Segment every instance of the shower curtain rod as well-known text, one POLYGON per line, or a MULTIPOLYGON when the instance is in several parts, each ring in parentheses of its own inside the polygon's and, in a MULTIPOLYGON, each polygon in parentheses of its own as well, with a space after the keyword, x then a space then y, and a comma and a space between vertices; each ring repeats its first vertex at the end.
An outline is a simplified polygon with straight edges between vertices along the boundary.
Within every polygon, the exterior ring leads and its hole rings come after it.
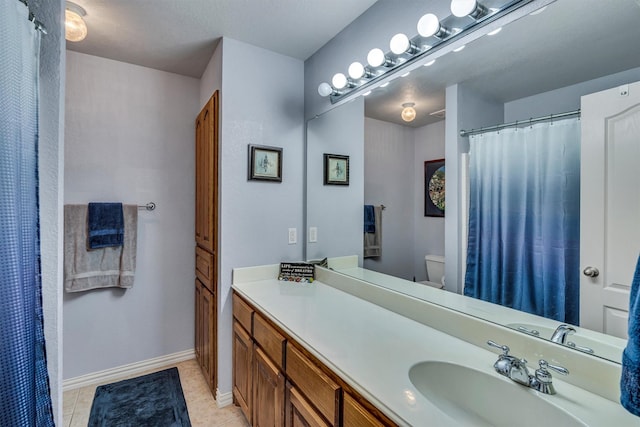
POLYGON ((27 0, 17 0, 22 3, 26 6, 29 11, 29 15, 28 19, 34 24, 35 28, 43 34, 45 35, 48 34, 46 28, 43 23, 36 19, 34 14, 32 12, 27 2, 27 0))
POLYGON ((546 121, 551 121, 555 119, 563 119, 580 116, 580 109, 577 110, 544 116, 536 118, 531 118, 527 120, 518 120, 514 122, 468 130, 460 130, 460 136, 465 137, 469 136, 512 127, 516 127, 522 125, 528 125, 539 122, 546 121))

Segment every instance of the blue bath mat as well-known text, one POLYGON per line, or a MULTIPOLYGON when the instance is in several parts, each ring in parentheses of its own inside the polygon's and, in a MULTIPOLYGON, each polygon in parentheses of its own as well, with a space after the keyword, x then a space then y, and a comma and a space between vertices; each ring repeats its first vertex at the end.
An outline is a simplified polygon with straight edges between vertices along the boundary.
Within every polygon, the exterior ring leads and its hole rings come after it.
POLYGON ((88 427, 138 427, 143 426, 166 427, 190 427, 191 425, 179 377, 178 369, 174 367, 166 370, 97 387, 92 406, 88 427))

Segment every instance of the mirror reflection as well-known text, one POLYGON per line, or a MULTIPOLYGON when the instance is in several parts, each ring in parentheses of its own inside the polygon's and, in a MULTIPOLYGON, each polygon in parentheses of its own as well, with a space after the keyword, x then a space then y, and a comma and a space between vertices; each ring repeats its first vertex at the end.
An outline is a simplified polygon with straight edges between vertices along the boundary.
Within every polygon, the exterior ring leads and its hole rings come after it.
POLYGON ((620 129, 638 129, 638 114, 604 113, 603 105, 617 101, 596 97, 582 105, 580 97, 640 81, 640 29, 636 24, 640 16, 640 5, 634 0, 611 2, 567 0, 550 4, 544 11, 519 19, 492 36, 481 37, 460 52, 451 52, 401 78, 307 123, 307 227, 315 227, 316 242, 307 241, 307 259, 356 255, 358 260, 334 268, 341 272, 505 325, 525 333, 618 362, 625 344, 629 286, 640 245, 634 220, 640 213, 636 198, 621 190, 589 201, 583 196, 605 179, 613 188, 634 189, 640 182, 625 159, 637 152, 633 145, 605 157, 611 161, 604 172, 602 146, 596 155, 585 150, 585 122, 598 123, 617 116, 619 125, 611 130, 622 146, 633 137, 620 129), (480 196, 489 194, 481 180, 493 176, 485 172, 506 166, 507 172, 523 178, 529 154, 513 143, 514 137, 531 137, 562 142, 534 152, 541 170, 529 174, 543 182, 508 189, 533 223, 513 224, 501 235, 494 232, 505 223, 490 197, 485 208, 480 196), (448 178, 456 181, 453 193, 447 185, 445 217, 424 216, 429 183, 425 174, 425 162, 446 158, 448 178), (319 182, 318 159, 325 152, 351 156, 351 185, 347 188, 328 188, 319 182), (460 130, 520 121, 519 127, 462 138, 457 135, 460 130), (492 147, 483 162, 478 146, 493 138, 513 152, 502 154, 490 169, 486 163, 498 157, 492 147), (529 123, 529 119, 582 109, 582 118, 529 123), (538 227, 549 227, 555 239, 538 246, 538 227), (531 280, 531 289, 515 296, 504 288, 531 280), (363 239, 363 229, 370 221, 377 225, 378 239, 363 239), (446 223, 453 217, 461 229, 460 238, 448 236, 446 223), (402 118, 403 104, 414 103, 415 118, 407 123, 402 118), (507 262, 514 267, 498 278, 490 275, 507 262), (452 267, 458 273, 458 280, 447 281, 452 267), (553 137, 544 137, 552 121, 555 127, 553 137), (363 204, 374 207, 368 216, 363 215, 363 204), (518 233, 529 227, 534 231, 527 237, 518 233), (524 259, 516 248, 531 252, 524 259), (566 164, 555 164, 561 152, 566 164), (600 278, 589 276, 598 266, 600 278), (615 31, 601 23, 615 23, 615 31), (497 244, 507 238, 512 246, 497 244), (597 157, 601 163, 597 170, 593 163, 597 157), (560 223, 548 225, 549 217, 560 223), (574 325, 558 328, 564 322, 574 325))

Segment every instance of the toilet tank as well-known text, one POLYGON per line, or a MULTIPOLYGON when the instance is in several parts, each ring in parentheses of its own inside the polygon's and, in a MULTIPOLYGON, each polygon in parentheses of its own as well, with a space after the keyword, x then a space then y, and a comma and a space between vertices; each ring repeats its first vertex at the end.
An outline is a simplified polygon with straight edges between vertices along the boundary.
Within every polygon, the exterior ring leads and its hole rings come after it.
POLYGON ((443 284, 445 271, 444 264, 444 257, 439 255, 426 255, 425 258, 426 267, 429 281, 435 282, 443 284))

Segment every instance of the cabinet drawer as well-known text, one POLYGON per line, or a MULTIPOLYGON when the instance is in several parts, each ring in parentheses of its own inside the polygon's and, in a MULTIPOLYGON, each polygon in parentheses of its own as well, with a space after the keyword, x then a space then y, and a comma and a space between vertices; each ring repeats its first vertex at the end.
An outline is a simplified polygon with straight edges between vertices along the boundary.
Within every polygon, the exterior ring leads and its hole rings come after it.
POLYGON ((341 390, 339 385, 323 372, 300 351, 290 344, 288 344, 286 354, 286 374, 299 390, 305 395, 311 398, 312 402, 318 410, 331 424, 335 426, 339 425, 339 414, 341 390))
POLYGON ((357 427, 383 427, 387 424, 385 424, 379 420, 370 412, 359 403, 350 395, 348 393, 344 393, 343 424, 344 426, 357 427))
POLYGON ((234 293, 233 296, 233 315, 243 328, 251 335, 253 330, 252 325, 253 309, 234 293))
POLYGON ((284 356, 286 341, 286 339, 269 324, 266 320, 256 313, 254 316, 253 333, 254 340, 280 369, 284 369, 284 356))
POLYGON ((215 292, 213 284, 214 282, 214 264, 213 255, 199 247, 196 247, 195 262, 196 271, 196 275, 200 280, 211 292, 215 292))

